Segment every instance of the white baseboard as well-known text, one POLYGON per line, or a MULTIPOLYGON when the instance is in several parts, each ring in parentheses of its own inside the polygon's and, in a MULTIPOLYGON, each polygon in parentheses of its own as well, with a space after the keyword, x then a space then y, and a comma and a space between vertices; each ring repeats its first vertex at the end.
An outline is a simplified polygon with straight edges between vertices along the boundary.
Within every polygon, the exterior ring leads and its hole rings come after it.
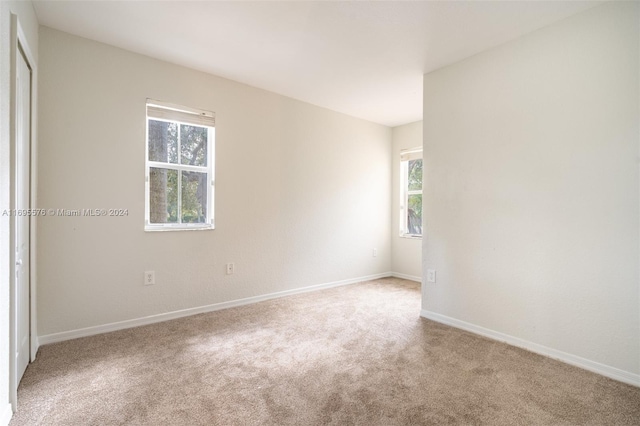
POLYGON ((434 321, 461 329, 515 346, 545 356, 588 370, 621 382, 640 387, 640 375, 626 371, 590 360, 538 344, 502 333, 460 320, 426 310, 421 310, 421 316, 434 321))
POLYGON ((421 283, 422 281, 422 277, 409 275, 395 272, 392 272, 391 275, 393 277, 409 280, 421 283))
POLYGON ((12 417, 13 413, 12 409, 11 404, 6 404, 0 415, 0 426, 7 426, 9 423, 12 417))
POLYGON ((42 345, 115 331, 145 325, 156 323, 203 313, 211 312, 229 308, 252 304, 277 298, 357 283, 365 281, 388 277, 392 275, 390 272, 383 273, 316 285, 257 296, 229 301, 198 307, 175 311, 134 319, 62 332, 38 336, 39 345, 42 345))

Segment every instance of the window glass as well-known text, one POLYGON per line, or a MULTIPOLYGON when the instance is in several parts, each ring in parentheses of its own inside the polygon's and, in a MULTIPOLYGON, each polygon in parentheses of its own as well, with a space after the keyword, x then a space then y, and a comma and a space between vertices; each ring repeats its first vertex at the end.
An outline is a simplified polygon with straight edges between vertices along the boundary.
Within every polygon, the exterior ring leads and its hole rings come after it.
POLYGON ((423 167, 422 150, 418 148, 401 152, 401 157, 400 168, 401 172, 400 205, 400 236, 407 237, 422 237, 422 230, 423 216, 422 199, 423 177, 423 167))
POLYGON ((168 105, 154 101, 147 104, 146 214, 145 230, 209 229, 213 229, 213 169, 214 137, 215 133, 213 113, 168 105))

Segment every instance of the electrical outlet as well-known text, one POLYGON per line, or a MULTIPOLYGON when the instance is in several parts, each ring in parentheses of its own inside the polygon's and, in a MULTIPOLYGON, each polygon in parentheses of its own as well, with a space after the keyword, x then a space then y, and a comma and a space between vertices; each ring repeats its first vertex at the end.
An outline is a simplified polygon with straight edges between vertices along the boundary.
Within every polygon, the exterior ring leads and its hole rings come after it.
POLYGON ((373 248, 372 255, 373 257, 377 257, 378 253, 377 248, 373 248))
POLYGON ((436 283, 436 270, 430 269, 428 269, 427 272, 427 282, 436 283))
POLYGON ((234 272, 235 266, 234 268, 234 263, 227 263, 226 266, 226 274, 228 275, 232 275, 234 272))
POLYGON ((154 285, 155 283, 155 271, 145 271, 144 276, 144 285, 154 285))

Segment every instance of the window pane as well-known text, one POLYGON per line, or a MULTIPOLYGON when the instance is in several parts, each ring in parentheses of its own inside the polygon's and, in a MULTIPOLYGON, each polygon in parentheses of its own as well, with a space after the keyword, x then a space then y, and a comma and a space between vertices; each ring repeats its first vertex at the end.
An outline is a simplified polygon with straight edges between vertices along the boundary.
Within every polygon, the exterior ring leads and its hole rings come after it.
POLYGON ((423 163, 422 158, 417 160, 412 160, 408 161, 408 190, 422 190, 423 163))
POLYGON ((408 204, 407 229, 409 234, 418 235, 422 234, 422 194, 417 194, 413 195, 408 195, 408 204))
POLYGON ((198 172, 190 172, 182 171, 182 223, 205 223, 207 214, 206 210, 207 202, 207 174, 198 172))
POLYGON ((181 164, 184 164, 207 167, 207 143, 208 129, 205 127, 201 127, 181 124, 180 127, 181 137, 181 164))
POLYGON ((168 163, 177 163, 177 124, 163 121, 149 119, 149 136, 148 140, 149 160, 168 163))
POLYGON ((177 192, 177 171, 151 167, 149 176, 150 182, 149 196, 150 202, 150 223, 173 223, 177 222, 177 200, 178 196, 177 192))

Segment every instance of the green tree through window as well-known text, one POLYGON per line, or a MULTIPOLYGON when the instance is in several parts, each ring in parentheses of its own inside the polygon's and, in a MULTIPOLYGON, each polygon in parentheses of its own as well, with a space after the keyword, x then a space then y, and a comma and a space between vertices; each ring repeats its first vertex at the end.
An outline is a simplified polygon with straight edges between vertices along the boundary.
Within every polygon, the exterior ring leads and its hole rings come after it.
POLYGON ((423 165, 422 150, 418 148, 401 152, 401 170, 400 229, 400 235, 408 237, 419 237, 423 234, 422 225, 423 220, 422 215, 423 210, 422 205, 423 165))
POLYGON ((148 187, 147 192, 147 222, 146 229, 170 229, 213 228, 212 214, 213 188, 213 146, 214 128, 210 125, 213 121, 202 120, 199 114, 154 106, 148 107, 147 170, 148 187))
POLYGON ((423 164, 422 158, 417 160, 412 160, 408 162, 408 191, 407 204, 408 208, 407 223, 407 230, 410 235, 422 235, 422 186, 423 164))

